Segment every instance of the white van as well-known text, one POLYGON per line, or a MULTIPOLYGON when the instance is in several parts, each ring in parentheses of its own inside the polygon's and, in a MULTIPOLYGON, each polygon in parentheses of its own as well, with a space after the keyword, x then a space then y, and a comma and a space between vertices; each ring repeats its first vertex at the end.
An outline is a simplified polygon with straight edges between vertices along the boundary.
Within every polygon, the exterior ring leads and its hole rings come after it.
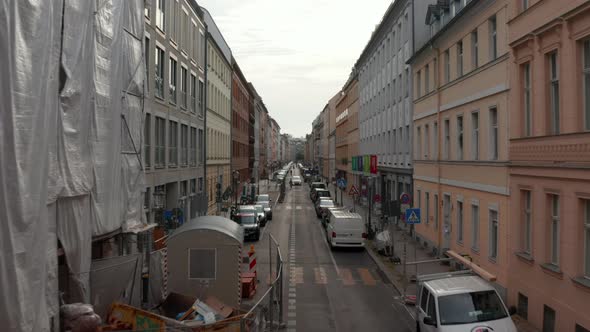
POLYGON ((331 248, 338 247, 355 247, 364 248, 366 236, 365 227, 362 218, 359 214, 340 210, 332 210, 328 219, 327 220, 325 232, 327 240, 331 248))
POLYGON ((417 319, 417 332, 457 332, 461 331, 472 332, 484 332, 488 331, 501 332, 517 332, 516 328, 506 307, 495 289, 479 276, 459 276, 442 278, 420 282, 419 297, 416 302, 418 314, 417 319))

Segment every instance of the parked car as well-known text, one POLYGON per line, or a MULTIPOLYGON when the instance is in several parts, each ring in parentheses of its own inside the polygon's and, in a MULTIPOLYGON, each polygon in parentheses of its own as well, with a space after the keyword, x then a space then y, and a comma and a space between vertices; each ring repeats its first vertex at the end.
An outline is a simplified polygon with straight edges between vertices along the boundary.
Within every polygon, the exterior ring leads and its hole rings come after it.
POLYGON ((330 199, 319 199, 316 204, 315 207, 316 215, 318 218, 322 216, 325 213, 326 209, 330 207, 334 207, 334 202, 330 199))
POLYGON ((272 214, 272 210, 269 201, 258 201, 254 204, 256 205, 260 205, 262 206, 265 213, 266 221, 268 221, 272 220, 273 215, 272 214))
POLYGON ((325 232, 326 238, 331 249, 335 247, 353 247, 364 248, 365 240, 367 236, 362 218, 359 214, 346 211, 336 210, 330 212, 330 216, 327 220, 325 232))
POLYGON ((238 208, 239 213, 252 213, 256 214, 259 220, 262 228, 266 225, 266 215, 264 209, 262 205, 240 205, 238 208))
POLYGON ((302 185, 302 181, 300 176, 292 176, 291 180, 293 185, 300 185, 298 186, 302 185))
POLYGON ((310 185, 310 194, 312 193, 314 189, 319 188, 323 189, 327 189, 326 186, 327 185, 323 182, 312 182, 310 185))
POLYGON ((440 278, 422 281, 418 280, 419 284, 419 296, 416 303, 418 307, 417 324, 417 331, 427 332, 432 331, 438 332, 451 331, 499 331, 516 332, 517 330, 510 316, 515 313, 515 309, 508 310, 494 287, 478 276, 471 275, 440 278))
POLYGON ((256 201, 268 201, 266 202, 270 201, 270 196, 267 194, 261 194, 256 196, 256 201))
POLYGON ((322 215, 321 218, 321 222, 323 227, 326 228, 327 221, 332 211, 344 211, 353 212, 347 207, 343 207, 336 206, 332 207, 329 207, 324 210, 322 215))
POLYGON ((310 196, 312 200, 314 203, 319 199, 317 198, 326 197, 330 198, 331 196, 330 191, 326 189, 325 189, 318 188, 314 189, 310 196))
POLYGON ((233 217, 234 221, 242 226, 244 230, 244 239, 253 239, 257 241, 260 239, 260 223, 256 215, 256 214, 248 212, 244 213, 237 212, 233 217))

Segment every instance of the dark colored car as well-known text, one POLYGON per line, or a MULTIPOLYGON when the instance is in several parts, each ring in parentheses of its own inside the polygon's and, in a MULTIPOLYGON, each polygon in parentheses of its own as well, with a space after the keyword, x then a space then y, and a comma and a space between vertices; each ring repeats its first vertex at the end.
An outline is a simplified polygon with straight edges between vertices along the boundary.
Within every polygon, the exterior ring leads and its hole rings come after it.
POLYGON ((257 241, 260 239, 260 223, 255 213, 241 213, 237 212, 233 217, 233 221, 243 226, 244 232, 244 239, 253 239, 257 241))
POLYGON ((323 189, 317 188, 313 190, 310 196, 312 200, 314 203, 321 197, 326 197, 330 198, 331 196, 330 191, 326 189, 323 189))
POLYGON ((318 218, 323 216, 327 210, 328 208, 333 207, 335 206, 332 200, 324 199, 320 199, 316 201, 315 207, 316 215, 318 218))

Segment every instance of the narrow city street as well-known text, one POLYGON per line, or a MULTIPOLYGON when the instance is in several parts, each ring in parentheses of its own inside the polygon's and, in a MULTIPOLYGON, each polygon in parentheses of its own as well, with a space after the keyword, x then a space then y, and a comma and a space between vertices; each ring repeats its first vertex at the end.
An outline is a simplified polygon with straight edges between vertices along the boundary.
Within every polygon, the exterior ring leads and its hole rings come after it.
MULTIPOLYGON (((398 301, 399 294, 381 273, 377 266, 365 250, 351 249, 338 249, 331 251, 328 246, 320 220, 316 216, 313 204, 309 197, 309 188, 308 183, 288 189, 284 203, 277 203, 273 210, 274 218, 267 226, 263 237, 256 245, 261 283, 268 281, 268 233, 272 234, 280 244, 282 254, 285 261, 284 320, 288 331, 413 331, 415 323, 409 312, 398 301)), ((294 167, 294 175, 298 175, 298 170, 294 167)))

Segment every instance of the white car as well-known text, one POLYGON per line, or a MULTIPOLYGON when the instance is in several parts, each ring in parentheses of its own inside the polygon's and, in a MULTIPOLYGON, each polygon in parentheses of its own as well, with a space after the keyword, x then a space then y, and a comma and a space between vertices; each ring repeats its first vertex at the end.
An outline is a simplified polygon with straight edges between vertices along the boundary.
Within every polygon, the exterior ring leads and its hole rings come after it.
POLYGON ((367 236, 362 218, 359 214, 341 210, 332 210, 326 221, 326 238, 331 249, 335 247, 353 247, 364 248, 367 236))
POLYGON ((292 176, 291 180, 293 185, 302 185, 302 181, 300 176, 292 176))
POLYGON ((422 281, 418 280, 420 289, 416 305, 418 309, 417 332, 448 332, 471 331, 489 331, 516 332, 517 330, 511 318, 512 312, 507 309, 494 287, 478 276, 464 276, 446 277, 422 281))

